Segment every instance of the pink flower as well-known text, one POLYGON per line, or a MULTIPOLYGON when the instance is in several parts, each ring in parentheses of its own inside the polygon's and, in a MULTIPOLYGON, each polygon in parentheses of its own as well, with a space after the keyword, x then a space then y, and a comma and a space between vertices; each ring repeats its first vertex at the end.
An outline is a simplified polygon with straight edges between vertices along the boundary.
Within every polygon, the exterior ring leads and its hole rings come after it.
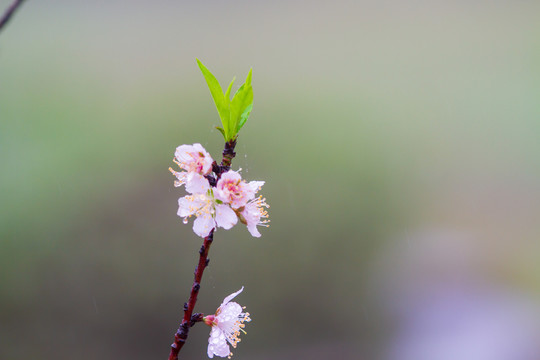
POLYGON ((217 182, 215 194, 216 198, 225 203, 229 203, 235 209, 239 208, 245 205, 254 198, 258 190, 264 185, 264 181, 252 181, 248 183, 241 179, 241 175, 237 172, 230 170, 222 174, 220 180, 217 182))
POLYGON ((240 332, 245 332, 243 329, 245 326, 244 322, 250 322, 249 313, 242 311, 246 308, 235 302, 230 302, 233 298, 243 291, 243 286, 240 290, 226 297, 214 315, 207 316, 202 320, 212 328, 208 342, 209 342, 207 353, 209 358, 213 358, 216 355, 222 357, 226 357, 230 358, 233 354, 230 350, 229 344, 235 349, 239 341, 240 332))
POLYGON ((207 179, 201 175, 191 173, 187 176, 192 178, 186 184, 186 190, 192 194, 181 198, 178 201, 179 207, 177 215, 184 218, 184 223, 188 223, 188 218, 194 215, 196 218, 193 224, 193 230, 198 236, 203 237, 208 236, 211 230, 217 227, 221 227, 225 229, 230 229, 236 224, 238 219, 236 213, 231 209, 229 205, 217 203, 215 199, 211 188, 207 179))
POLYGON ((192 145, 182 145, 176 148, 174 161, 183 171, 176 171, 171 168, 168 169, 176 176, 175 186, 180 186, 185 184, 188 195, 179 199, 178 215, 184 218, 184 223, 188 222, 189 217, 194 215, 196 218, 193 224, 193 229, 196 234, 204 238, 214 229, 218 227, 230 229, 237 223, 239 218, 248 228, 253 237, 261 237, 257 225, 267 226, 268 220, 260 220, 269 217, 265 209, 269 207, 261 197, 255 199, 256 194, 264 184, 264 181, 255 181, 247 182, 243 180, 239 172, 230 170, 222 174, 214 187, 211 187, 206 176, 212 173, 213 160, 209 154, 198 142, 192 145))
POLYGON ((190 181, 189 175, 193 173, 195 174, 206 175, 211 172, 213 160, 210 155, 198 142, 192 145, 182 145, 178 147, 175 152, 175 157, 173 161, 184 171, 178 172, 169 167, 169 170, 178 178, 175 182, 176 187, 180 186, 190 181))
POLYGON ((256 237, 260 237, 261 235, 256 226, 264 226, 268 227, 269 220, 260 220, 268 218, 268 212, 264 209, 270 206, 266 203, 266 199, 262 198, 260 195, 257 199, 254 199, 249 202, 245 206, 239 213, 239 215, 241 222, 247 225, 248 230, 252 236, 256 237))

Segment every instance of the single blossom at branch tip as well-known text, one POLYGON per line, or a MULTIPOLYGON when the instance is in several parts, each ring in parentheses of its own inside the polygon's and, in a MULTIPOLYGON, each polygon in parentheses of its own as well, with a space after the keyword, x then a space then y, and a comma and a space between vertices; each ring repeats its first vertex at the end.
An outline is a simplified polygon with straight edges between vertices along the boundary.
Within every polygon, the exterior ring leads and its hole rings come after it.
POLYGON ((203 176, 211 173, 213 160, 209 153, 198 143, 191 145, 183 145, 176 147, 175 156, 173 160, 183 171, 176 171, 170 167, 169 170, 177 179, 174 184, 177 188, 178 187, 184 184, 188 184, 193 178, 189 176, 192 174, 198 174, 203 176))
POLYGON ((226 297, 214 315, 209 315, 203 318, 204 323, 211 326, 211 330, 207 352, 209 358, 213 358, 214 355, 231 358, 232 354, 229 344, 235 349, 240 339, 239 337, 241 332, 245 333, 244 328, 246 323, 251 321, 250 314, 244 311, 245 307, 240 306, 238 303, 230 301, 244 290, 244 286, 240 290, 226 297))

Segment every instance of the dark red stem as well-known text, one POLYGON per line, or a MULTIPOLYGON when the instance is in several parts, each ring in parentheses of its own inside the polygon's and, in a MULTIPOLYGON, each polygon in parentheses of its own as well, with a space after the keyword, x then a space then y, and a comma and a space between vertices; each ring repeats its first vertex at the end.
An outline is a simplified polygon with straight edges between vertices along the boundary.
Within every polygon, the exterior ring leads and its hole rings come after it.
MULTIPOLYGON (((184 304, 184 317, 174 337, 174 342, 171 346, 169 360, 178 360, 178 354, 185 343, 188 336, 189 330, 196 322, 202 321, 203 315, 198 313, 193 314, 204 270, 208 266, 209 262, 208 253, 213 240, 214 229, 211 231, 208 236, 204 238, 204 242, 199 251, 200 256, 199 261, 194 274, 194 280, 188 302, 184 304)), ((234 149, 236 145, 236 139, 226 143, 223 152, 223 158, 220 166, 214 166, 213 168, 218 180, 222 173, 230 169, 231 162, 235 155, 234 149)), ((213 186, 215 186, 215 178, 213 186)))
POLYGON ((234 151, 236 144, 236 139, 230 141, 225 143, 225 145, 224 149, 222 153, 223 157, 221 164, 223 171, 221 172, 227 172, 230 168, 232 159, 234 158, 236 154, 234 151))
POLYGON ((204 242, 199 251, 200 256, 196 270, 195 268, 194 280, 188 302, 184 304, 184 317, 175 335, 174 342, 171 346, 170 354, 168 360, 177 360, 179 351, 183 346, 188 336, 190 326, 197 322, 195 318, 192 323, 192 315, 196 302, 204 270, 209 262, 208 253, 213 240, 213 234, 214 230, 211 230, 210 234, 204 238, 204 242))

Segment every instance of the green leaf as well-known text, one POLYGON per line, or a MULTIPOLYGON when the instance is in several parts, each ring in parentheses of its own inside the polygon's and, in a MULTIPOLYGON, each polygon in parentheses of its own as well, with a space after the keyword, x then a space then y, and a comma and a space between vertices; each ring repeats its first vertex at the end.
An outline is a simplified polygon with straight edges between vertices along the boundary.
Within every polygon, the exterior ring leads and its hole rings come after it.
POLYGON ((252 69, 250 69, 246 81, 238 90, 231 101, 230 106, 230 119, 229 123, 230 129, 237 133, 240 128, 244 125, 251 110, 253 102, 253 90, 251 85, 252 73, 252 69), (246 115, 243 120, 242 117, 245 113, 246 115))
POLYGON ((201 61, 197 59, 198 65, 207 83, 222 123, 222 127, 217 127, 224 137, 226 141, 230 141, 236 138, 238 132, 245 124, 249 116, 253 106, 253 90, 251 85, 252 75, 252 69, 250 69, 245 82, 236 92, 231 101, 230 96, 235 79, 234 77, 224 94, 223 91, 216 77, 203 65, 201 61))
POLYGON ((229 98, 230 100, 230 95, 233 84, 236 78, 237 77, 233 77, 233 78, 230 84, 229 85, 227 90, 225 94, 225 99, 229 100, 230 102, 229 98))
POLYGON ((250 104, 244 111, 241 116, 238 125, 237 132, 239 132, 242 127, 243 127, 249 116, 252 110, 253 106, 253 104, 250 104))
POLYGON ((217 131, 218 129, 224 137, 227 142, 227 138, 225 133, 223 129, 219 127, 216 127, 217 131))
MULTIPOLYGON (((199 67, 206 81, 210 91, 216 107, 222 122, 224 136, 227 141, 227 136, 231 136, 230 131, 232 129, 229 125, 230 121, 230 100, 223 93, 223 91, 218 81, 215 77, 202 63, 199 59, 196 59, 199 67)), ((232 86, 232 82, 227 91, 230 93, 230 89, 232 86)))
POLYGON ((251 86, 252 74, 252 68, 250 68, 250 70, 247 76, 245 83, 247 86, 251 86))

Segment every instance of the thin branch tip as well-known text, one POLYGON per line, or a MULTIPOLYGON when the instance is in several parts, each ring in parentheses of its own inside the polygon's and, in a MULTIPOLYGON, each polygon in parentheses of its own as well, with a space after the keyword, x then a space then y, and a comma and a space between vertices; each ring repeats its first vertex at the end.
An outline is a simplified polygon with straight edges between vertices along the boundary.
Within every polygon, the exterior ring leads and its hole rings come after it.
POLYGON ((2 30, 9 21, 18 8, 21 6, 24 1, 25 0, 15 0, 7 9, 4 13, 0 19, 0 31, 3 31, 2 30))

